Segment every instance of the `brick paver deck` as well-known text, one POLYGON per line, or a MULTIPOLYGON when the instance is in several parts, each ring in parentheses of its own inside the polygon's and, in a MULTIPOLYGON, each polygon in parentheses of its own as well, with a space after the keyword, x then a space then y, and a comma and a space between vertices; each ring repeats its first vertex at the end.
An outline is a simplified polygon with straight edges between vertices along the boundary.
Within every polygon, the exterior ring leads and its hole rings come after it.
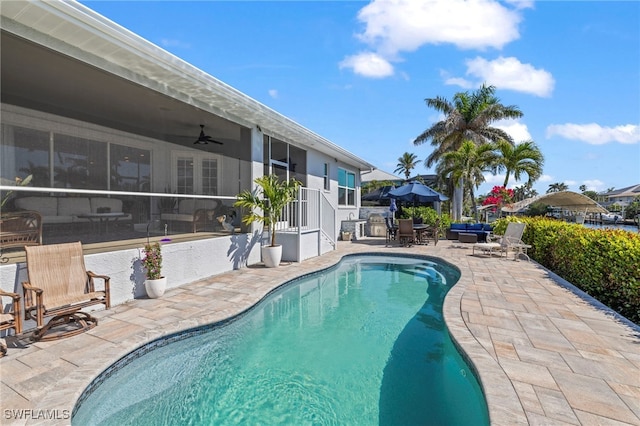
POLYGON ((471 248, 440 241, 438 246, 384 247, 384 238, 368 238, 357 242, 339 242, 337 250, 321 257, 272 269, 254 266, 212 277, 170 290, 160 300, 141 299, 97 313, 101 323, 87 333, 53 342, 31 342, 22 338, 23 347, 9 347, 8 355, 0 360, 0 424, 70 424, 68 416, 81 393, 92 380, 113 362, 141 345, 162 335, 221 320, 240 312, 259 301, 267 292, 290 279, 335 264, 344 254, 361 252, 414 253, 436 256, 458 266, 462 273, 460 281, 447 295, 444 308, 445 319, 452 335, 477 369, 488 403, 492 425, 536 424, 545 425, 640 425, 640 331, 616 320, 558 284, 549 272, 535 263, 473 254, 471 248), (18 420, 13 417, 18 413, 31 416, 54 416, 53 420, 18 420))

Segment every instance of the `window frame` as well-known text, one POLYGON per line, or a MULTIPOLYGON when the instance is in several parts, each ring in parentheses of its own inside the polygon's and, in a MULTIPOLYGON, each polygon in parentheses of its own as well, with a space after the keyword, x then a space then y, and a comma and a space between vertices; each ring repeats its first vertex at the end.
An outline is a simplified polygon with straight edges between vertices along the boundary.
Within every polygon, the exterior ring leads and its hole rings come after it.
POLYGON ((357 188, 356 173, 346 168, 338 167, 338 207, 357 207, 357 199, 356 194, 357 188), (341 180, 341 173, 343 170, 345 174, 346 182, 342 183, 341 180), (353 176, 353 187, 349 187, 349 176, 353 176), (344 202, 342 202, 341 197, 341 190, 345 191, 344 202), (349 194, 352 193, 353 203, 349 203, 349 194))

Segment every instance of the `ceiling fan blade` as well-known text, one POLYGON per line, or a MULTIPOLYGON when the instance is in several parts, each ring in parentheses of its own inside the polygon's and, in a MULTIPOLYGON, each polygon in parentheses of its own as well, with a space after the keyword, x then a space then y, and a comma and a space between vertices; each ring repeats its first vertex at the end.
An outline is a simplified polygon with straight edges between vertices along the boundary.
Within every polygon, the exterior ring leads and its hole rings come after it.
POLYGON ((210 142, 218 144, 223 145, 223 142, 220 142, 213 139, 208 134, 207 136, 204 132, 204 125, 200 124, 201 130, 198 139, 193 143, 196 144, 207 144, 210 142))
POLYGON ((218 144, 223 145, 223 142, 218 141, 211 138, 212 137, 207 136, 206 139, 209 143, 210 142, 218 144))

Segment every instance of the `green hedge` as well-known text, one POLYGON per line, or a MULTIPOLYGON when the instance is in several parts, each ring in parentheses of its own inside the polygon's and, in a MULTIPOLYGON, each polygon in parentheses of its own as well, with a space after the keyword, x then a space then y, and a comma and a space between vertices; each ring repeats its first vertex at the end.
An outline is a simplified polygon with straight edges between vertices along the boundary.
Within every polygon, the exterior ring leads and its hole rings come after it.
POLYGON ((581 225, 562 222, 545 218, 510 217, 499 220, 494 228, 496 234, 503 233, 509 220, 527 223, 523 237, 524 243, 531 244, 530 257, 593 297, 635 323, 640 325, 640 233, 618 230, 598 229, 588 228, 581 225))

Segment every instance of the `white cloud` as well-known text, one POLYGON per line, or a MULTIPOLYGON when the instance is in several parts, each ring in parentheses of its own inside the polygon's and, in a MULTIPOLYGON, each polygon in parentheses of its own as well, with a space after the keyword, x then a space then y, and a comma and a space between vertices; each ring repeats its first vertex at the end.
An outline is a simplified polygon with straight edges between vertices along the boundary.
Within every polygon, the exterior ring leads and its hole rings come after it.
POLYGON ((500 49, 506 44, 519 38, 518 25, 522 19, 520 13, 505 7, 499 2, 490 0, 375 0, 360 10, 357 18, 365 24, 365 31, 359 35, 360 39, 384 54, 392 56, 401 51, 413 51, 425 44, 436 44, 449 43, 461 48, 483 49, 489 47, 500 49))
POLYGON ((504 183, 505 175, 503 174, 498 174, 494 175, 490 173, 485 173, 483 175, 485 179, 485 183, 490 184, 498 185, 502 185, 504 183))
POLYGON ((340 69, 347 68, 353 69, 354 73, 365 76, 365 77, 380 78, 387 77, 393 75, 394 69, 391 63, 378 54, 371 52, 364 52, 359 54, 347 57, 339 65, 340 69))
POLYGON ((478 86, 476 83, 461 77, 450 77, 446 71, 441 71, 440 73, 443 78, 446 85, 452 85, 461 87, 465 89, 474 89, 478 86))
MULTIPOLYGON (((414 51, 425 45, 450 44, 463 49, 481 49, 492 48, 499 49, 520 37, 518 26, 522 19, 520 8, 529 7, 528 2, 518 2, 510 8, 495 0, 373 0, 359 11, 358 18, 363 23, 365 28, 357 37, 366 44, 380 57, 389 62, 399 61, 399 53, 414 51)), ((359 73, 355 66, 360 63, 346 58, 340 66, 353 68, 355 73, 359 73)), ((377 73, 369 75, 361 74, 374 77, 388 76, 377 73)))
POLYGON ((592 179, 594 180, 585 180, 581 183, 583 184, 587 187, 587 191, 588 190, 599 192, 602 191, 606 189, 605 186, 604 182, 601 181, 597 179, 592 179))
POLYGON ((631 124, 612 127, 603 127, 595 123, 585 124, 578 124, 566 123, 568 124, 552 125, 548 126, 546 130, 546 137, 550 138, 555 135, 568 139, 581 141, 594 145, 600 145, 614 142, 618 142, 624 144, 635 144, 640 143, 640 126, 631 124))
POLYGON ((544 174, 536 181, 539 182, 551 182, 555 180, 553 176, 545 174, 544 174))
POLYGON ((550 73, 543 69, 537 69, 530 64, 525 64, 513 57, 500 57, 491 61, 478 57, 466 61, 467 68, 466 75, 474 77, 472 81, 461 78, 454 78, 447 80, 447 84, 453 84, 460 79, 463 83, 462 86, 467 87, 470 85, 476 87, 483 83, 495 86, 500 89, 507 89, 525 93, 529 93, 541 97, 549 97, 554 89, 555 81, 550 73))
POLYGON ((278 90, 276 89, 270 89, 268 92, 269 96, 270 96, 275 99, 279 98, 278 97, 278 90))
POLYGON ((504 131, 510 135, 516 143, 532 140, 532 137, 528 130, 526 125, 516 120, 505 120, 494 123, 492 127, 496 127, 504 131))

